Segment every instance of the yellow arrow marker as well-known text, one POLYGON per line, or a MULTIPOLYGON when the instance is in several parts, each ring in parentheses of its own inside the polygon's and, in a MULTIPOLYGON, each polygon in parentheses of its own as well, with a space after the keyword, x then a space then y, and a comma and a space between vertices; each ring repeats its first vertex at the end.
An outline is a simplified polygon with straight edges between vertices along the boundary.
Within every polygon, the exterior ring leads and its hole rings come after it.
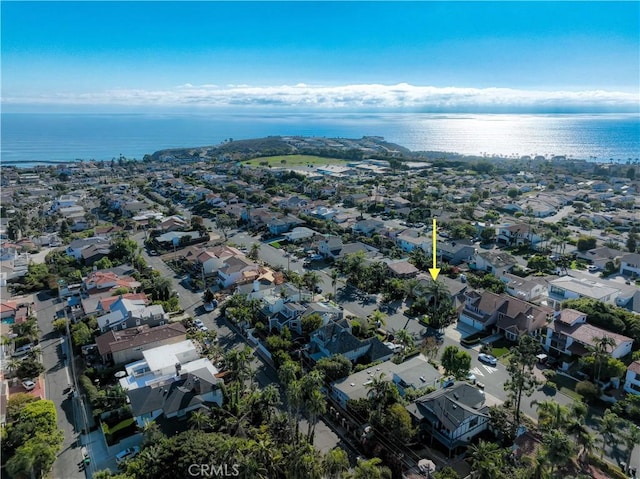
POLYGON ((436 265, 437 251, 436 253, 437 243, 436 220, 434 217, 433 222, 432 240, 433 244, 432 249, 433 263, 433 267, 429 269, 431 275, 434 282, 436 281, 438 276, 440 272, 440 268, 437 268, 436 265))

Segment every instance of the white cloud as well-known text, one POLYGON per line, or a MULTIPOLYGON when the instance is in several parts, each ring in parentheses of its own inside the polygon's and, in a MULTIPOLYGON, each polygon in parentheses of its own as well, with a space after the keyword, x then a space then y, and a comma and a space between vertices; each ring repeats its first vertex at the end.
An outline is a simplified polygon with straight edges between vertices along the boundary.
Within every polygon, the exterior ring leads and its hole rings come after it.
POLYGON ((334 86, 310 85, 302 83, 294 85, 266 86, 234 85, 195 85, 186 83, 171 89, 160 90, 120 89, 92 93, 45 95, 29 97, 6 97, 1 100, 3 104, 102 105, 137 105, 174 106, 195 105, 209 107, 261 106, 284 107, 301 107, 319 109, 366 109, 440 111, 474 111, 480 109, 523 109, 588 108, 637 110, 640 105, 639 95, 625 92, 597 90, 575 91, 549 91, 502 88, 473 88, 418 86, 402 83, 393 85, 373 84, 358 84, 334 86))

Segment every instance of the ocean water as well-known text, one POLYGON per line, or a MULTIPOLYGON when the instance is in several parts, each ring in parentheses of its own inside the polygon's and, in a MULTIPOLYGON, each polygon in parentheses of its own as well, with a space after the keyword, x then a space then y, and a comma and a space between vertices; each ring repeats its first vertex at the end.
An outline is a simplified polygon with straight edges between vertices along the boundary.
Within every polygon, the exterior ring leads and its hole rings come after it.
POLYGON ((249 114, 56 114, 2 113, 1 118, 1 160, 3 164, 35 164, 41 162, 61 162, 79 159, 109 160, 120 155, 140 159, 146 154, 167 148, 215 145, 227 139, 247 139, 275 135, 290 135, 353 138, 365 136, 379 136, 412 150, 453 152, 465 154, 516 157, 524 155, 558 155, 591 161, 618 161, 637 160, 640 156, 640 115, 633 114, 563 115, 451 114, 391 113, 359 114, 354 113, 272 114, 260 113, 249 114))

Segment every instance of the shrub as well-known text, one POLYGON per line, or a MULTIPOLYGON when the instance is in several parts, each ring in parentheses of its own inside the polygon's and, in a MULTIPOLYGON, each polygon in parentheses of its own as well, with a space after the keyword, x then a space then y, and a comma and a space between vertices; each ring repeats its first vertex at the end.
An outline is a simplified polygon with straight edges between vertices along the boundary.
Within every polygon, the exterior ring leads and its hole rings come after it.
POLYGON ((556 373, 554 370, 550 369, 547 369, 542 371, 542 375, 544 376, 547 381, 554 381, 552 380, 556 377, 556 373))
POLYGON ((577 383, 575 387, 575 391, 582 396, 588 401, 595 399, 599 395, 599 391, 597 386, 593 383, 589 381, 585 380, 577 383))

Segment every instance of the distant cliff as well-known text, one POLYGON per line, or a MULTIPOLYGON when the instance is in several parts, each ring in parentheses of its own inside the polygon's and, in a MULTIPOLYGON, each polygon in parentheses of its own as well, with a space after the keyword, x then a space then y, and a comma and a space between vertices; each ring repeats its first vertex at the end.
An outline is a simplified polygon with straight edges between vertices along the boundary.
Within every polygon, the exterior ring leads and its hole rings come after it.
POLYGON ((358 160, 370 156, 394 157, 411 155, 411 151, 401 146, 387 142, 381 137, 364 137, 360 139, 327 138, 311 137, 291 137, 272 136, 264 138, 243 140, 234 140, 230 139, 216 146, 207 146, 167 149, 154 152, 150 157, 154 160, 205 159, 223 159, 244 160, 259 157, 296 154, 306 154, 337 158, 358 160))

